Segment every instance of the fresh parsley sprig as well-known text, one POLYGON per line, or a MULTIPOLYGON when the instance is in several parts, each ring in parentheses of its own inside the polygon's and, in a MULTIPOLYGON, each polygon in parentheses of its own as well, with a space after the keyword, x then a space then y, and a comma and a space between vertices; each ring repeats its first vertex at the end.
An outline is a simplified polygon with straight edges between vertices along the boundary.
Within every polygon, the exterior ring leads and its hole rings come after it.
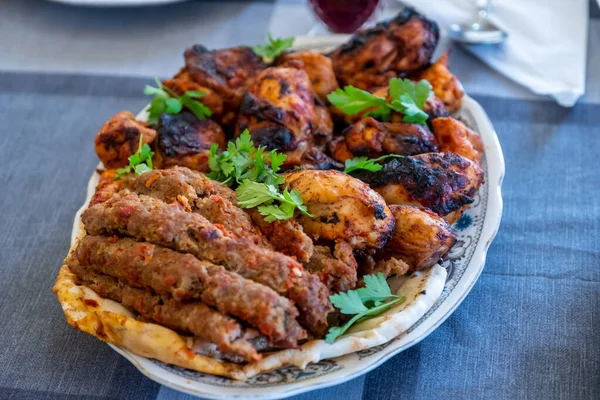
POLYGON ((153 168, 152 158, 155 153, 153 152, 148 144, 143 144, 143 134, 141 133, 139 141, 138 150, 128 158, 129 162, 129 165, 125 167, 117 169, 116 172, 117 174, 114 180, 118 180, 124 175, 133 171, 138 175, 152 170, 153 168))
POLYGON ((369 111, 365 115, 379 118, 384 121, 389 121, 392 111, 403 113, 403 122, 425 125, 429 115, 422 110, 426 100, 434 95, 430 83, 425 80, 415 83, 408 79, 391 78, 389 82, 389 92, 391 100, 389 103, 385 98, 376 96, 368 92, 352 86, 346 86, 342 89, 338 89, 327 96, 329 101, 347 115, 355 115, 365 111, 369 111))
POLYGON ((401 158, 405 156, 394 154, 389 154, 374 159, 370 159, 366 157, 358 157, 351 159, 345 160, 345 166, 344 173, 350 173, 356 170, 367 170, 372 172, 376 172, 382 169, 383 167, 379 162, 389 158, 401 158))
POLYGON ((364 275, 365 287, 360 289, 343 292, 330 296, 330 300, 335 307, 339 309, 342 314, 353 315, 355 316, 342 326, 330 328, 325 339, 326 343, 331 344, 340 336, 344 334, 352 325, 381 314, 389 309, 393 306, 405 300, 405 297, 392 294, 389 286, 383 274, 379 273, 376 275, 364 275))
POLYGON ((283 177, 277 174, 280 167, 286 159, 286 155, 278 153, 276 150, 266 153, 266 148, 262 146, 255 147, 249 132, 246 130, 234 141, 228 142, 227 149, 217 155, 218 145, 214 144, 211 147, 209 153, 209 166, 211 171, 208 175, 209 178, 230 185, 241 182, 246 179, 250 181, 269 184, 269 185, 278 186, 284 182, 283 177), (270 161, 270 168, 267 162, 270 161))
POLYGON ((217 154, 218 148, 216 144, 211 147, 209 155, 209 166, 211 170, 207 177, 229 185, 237 185, 238 204, 243 208, 251 208, 258 207, 258 211, 264 216, 267 222, 292 218, 296 209, 306 215, 311 216, 303 203, 298 191, 285 189, 281 193, 278 188, 284 181, 283 177, 277 173, 286 159, 286 155, 273 150, 269 153, 264 146, 255 147, 249 132, 245 130, 235 141, 230 141, 225 151, 217 154))
POLYGON ((148 111, 148 124, 157 124, 159 116, 164 113, 173 114, 179 114, 182 110, 184 106, 190 110, 198 119, 202 120, 212 115, 211 110, 198 100, 206 94, 200 91, 186 91, 183 95, 179 96, 171 90, 167 88, 155 77, 157 87, 146 85, 144 91, 144 95, 153 95, 154 97, 150 104, 148 111))
POLYGON ((265 63, 270 63, 280 54, 284 51, 292 47, 295 37, 281 38, 274 39, 270 33, 268 33, 268 39, 266 44, 253 46, 252 49, 256 55, 260 56, 265 63))
POLYGON ((298 191, 295 190, 289 191, 286 187, 282 193, 274 186, 270 184, 253 182, 245 178, 236 190, 238 197, 238 204, 243 208, 252 208, 257 207, 259 212, 265 217, 265 221, 270 222, 292 218, 296 209, 305 215, 312 216, 307 210, 301 199, 298 191))

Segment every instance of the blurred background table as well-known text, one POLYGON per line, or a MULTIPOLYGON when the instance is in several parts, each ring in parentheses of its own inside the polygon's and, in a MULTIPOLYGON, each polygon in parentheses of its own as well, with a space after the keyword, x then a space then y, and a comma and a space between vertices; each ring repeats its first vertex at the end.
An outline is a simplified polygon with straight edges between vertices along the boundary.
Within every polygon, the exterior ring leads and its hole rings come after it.
MULTIPOLYGON (((101 342, 68 327, 50 288, 67 249, 74 214, 85 198, 84 187, 97 162, 91 140, 106 118, 123 109, 138 111, 148 102, 141 90, 152 76, 167 77, 180 69, 183 49, 194 42, 214 47, 261 43, 270 29, 275 35, 305 34, 315 22, 302 1, 197 1, 151 8, 81 8, 34 0, 0 0, 0 203, 4 212, 0 214, 0 398, 136 398, 176 399, 191 398, 146 379, 132 365, 101 342)), ((504 184, 505 211, 500 231, 489 252, 485 271, 466 300, 444 324, 421 343, 393 358, 375 371, 339 386, 302 395, 297 399, 411 399, 454 398, 566 399, 597 398, 600 388, 600 177, 596 167, 600 136, 600 9, 593 0, 590 9, 587 92, 574 109, 563 109, 550 100, 537 97, 484 65, 459 48, 452 49, 451 66, 470 94, 485 107, 496 128, 505 153, 507 174, 504 184)))

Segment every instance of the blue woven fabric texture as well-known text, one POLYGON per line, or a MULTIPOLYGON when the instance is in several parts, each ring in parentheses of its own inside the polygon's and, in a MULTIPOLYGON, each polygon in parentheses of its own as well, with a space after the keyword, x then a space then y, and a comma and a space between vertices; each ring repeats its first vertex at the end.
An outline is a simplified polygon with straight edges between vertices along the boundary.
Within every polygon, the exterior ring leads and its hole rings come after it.
MULTIPOLYGON (((339 386, 302 395, 296 399, 429 399, 437 397, 459 399, 593 399, 600 393, 600 235, 600 177, 597 160, 600 143, 600 105, 582 104, 569 111, 550 102, 478 97, 497 130, 506 158, 506 176, 503 188, 505 208, 500 231, 490 249, 483 274, 466 300, 441 327, 419 344, 397 356, 365 376, 339 386)), ((143 79, 0 73, 0 207, 0 264, 1 268, 0 341, 0 398, 154 398, 169 399, 192 398, 155 384, 102 342, 68 327, 50 287, 68 247, 74 214, 85 198, 84 187, 96 165, 92 142, 94 134, 107 117, 123 109, 140 110, 146 102, 138 89, 148 82, 143 79)))

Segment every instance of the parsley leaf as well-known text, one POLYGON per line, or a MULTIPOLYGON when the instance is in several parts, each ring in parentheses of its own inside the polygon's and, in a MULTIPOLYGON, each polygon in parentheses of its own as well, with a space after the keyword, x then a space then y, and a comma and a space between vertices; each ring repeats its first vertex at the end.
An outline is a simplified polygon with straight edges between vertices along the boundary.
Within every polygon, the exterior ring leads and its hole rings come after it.
POLYGON ((125 167, 116 170, 117 175, 115 176, 114 180, 118 180, 124 175, 131 172, 133 170, 137 176, 138 175, 152 170, 153 168, 152 158, 155 153, 153 152, 148 144, 143 144, 143 134, 141 133, 139 141, 138 150, 128 158, 129 162, 129 165, 125 167))
POLYGON ((267 153, 264 146, 255 147, 249 132, 245 130, 235 141, 230 141, 226 150, 217 155, 218 147, 215 143, 209 151, 209 166, 211 170, 207 177, 231 185, 237 185, 238 204, 243 208, 252 208, 257 207, 259 212, 265 217, 265 221, 270 222, 292 218, 296 209, 306 215, 311 216, 303 203, 298 191, 285 189, 282 194, 277 187, 284 183, 284 178, 277 173, 286 159, 286 155, 273 150, 267 153))
POLYGON ((355 290, 351 290, 330 296, 330 300, 335 307, 339 309, 341 313, 349 315, 356 314, 351 319, 342 326, 330 328, 325 339, 326 343, 331 344, 340 336, 344 334, 352 325, 378 315, 388 310, 394 305, 404 301, 405 297, 392 294, 389 286, 383 274, 379 273, 376 275, 368 275, 364 277, 365 287, 355 290))
POLYGON ((218 145, 213 144, 209 152, 209 166, 211 171, 208 175, 209 178, 231 185, 235 183, 239 183, 245 179, 256 182, 263 182, 273 185, 279 185, 283 183, 283 177, 276 174, 280 167, 286 159, 286 155, 278 153, 274 150, 265 155, 266 150, 263 146, 255 147, 249 132, 246 130, 234 141, 228 142, 227 149, 217 155, 218 145), (269 168, 267 164, 269 158, 272 166, 269 168))
POLYGON ((265 221, 270 222, 277 220, 289 219, 293 216, 296 209, 306 215, 311 216, 303 204, 299 194, 296 190, 289 191, 286 187, 282 194, 274 185, 263 183, 253 182, 245 178, 241 183, 236 190, 238 197, 238 204, 243 208, 251 208, 258 207, 258 211, 265 217, 265 221), (277 205, 273 202, 280 203, 277 205))
POLYGON ((281 38, 274 39, 270 33, 268 33, 268 40, 266 44, 253 46, 252 49, 254 53, 262 58, 265 63, 270 63, 280 54, 284 51, 292 47, 295 37, 281 38))
POLYGON ((355 115, 367 111, 365 116, 371 116, 386 121, 390 120, 391 112, 395 111, 403 114, 403 121, 409 123, 416 123, 424 126, 429 116, 423 110, 426 100, 434 95, 431 84, 425 80, 415 83, 408 79, 391 78, 389 82, 389 92, 391 100, 390 102, 383 98, 374 95, 370 93, 352 86, 347 86, 342 89, 338 89, 327 96, 329 101, 347 115, 355 115))
POLYGON ((150 104, 148 111, 148 123, 151 125, 157 124, 159 116, 164 113, 173 114, 179 114, 182 110, 184 106, 190 110, 198 119, 202 120, 212 115, 212 112, 203 104, 197 100, 204 96, 204 92, 194 91, 186 91, 183 95, 179 96, 167 88, 163 86, 159 79, 155 78, 157 87, 145 85, 144 92, 145 95, 153 95, 154 97, 150 104))
POLYGON ((429 116, 423 110, 426 100, 434 96, 431 85, 428 81, 425 80, 415 83, 408 79, 391 78, 389 82, 389 92, 392 100, 390 104, 392 109, 403 114, 403 122, 425 125, 429 116))
POLYGON ((329 101, 347 115, 355 115, 369 109, 373 108, 367 115, 377 116, 388 120, 391 110, 386 99, 374 95, 368 92, 352 86, 346 86, 342 89, 339 89, 327 95, 329 101))
POLYGON ((366 157, 358 157, 351 159, 345 160, 345 166, 344 173, 350 173, 356 170, 367 170, 372 172, 376 172, 382 169, 383 167, 379 162, 389 158, 401 158, 405 156, 393 154, 389 154, 373 159, 369 159, 366 157))

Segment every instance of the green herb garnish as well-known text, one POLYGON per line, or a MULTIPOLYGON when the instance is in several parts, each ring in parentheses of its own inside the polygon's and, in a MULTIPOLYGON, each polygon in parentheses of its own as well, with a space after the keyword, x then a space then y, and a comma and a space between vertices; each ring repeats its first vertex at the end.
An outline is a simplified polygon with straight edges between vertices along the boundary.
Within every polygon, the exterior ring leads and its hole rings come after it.
POLYGON ((282 194, 277 187, 284 183, 284 178, 276 173, 286 159, 286 155, 273 150, 267 153, 264 146, 255 147, 249 133, 247 129, 234 141, 230 141, 225 151, 217 155, 218 147, 215 143, 211 148, 209 155, 209 166, 211 170, 207 177, 232 186, 237 185, 238 204, 243 208, 251 208, 258 207, 258 211, 264 216, 267 222, 292 218, 296 209, 306 215, 311 216, 303 204, 298 191, 285 189, 282 194))
POLYGON ((330 300, 335 307, 339 309, 342 314, 353 315, 355 316, 342 326, 330 328, 325 339, 326 343, 331 344, 340 336, 346 332, 352 325, 381 314, 389 309, 394 305, 404 301, 405 297, 392 294, 389 286, 385 278, 381 272, 376 275, 364 275, 365 287, 360 289, 343 292, 330 296, 330 300))
POLYGON ((148 123, 152 125, 157 123, 160 115, 164 113, 173 114, 179 114, 185 105, 198 119, 202 120, 212 115, 212 111, 198 100, 206 94, 200 91, 186 91, 183 95, 179 96, 175 93, 166 87, 155 77, 157 87, 146 85, 144 89, 144 94, 149 95, 153 95, 154 97, 150 104, 148 111, 148 123))
POLYGON ((252 49, 254 53, 262 58, 265 63, 270 63, 280 54, 284 51, 292 47, 295 37, 281 38, 274 39, 270 33, 268 33, 268 40, 266 44, 253 46, 252 49))
POLYGON ((286 159, 286 155, 278 153, 275 149, 266 154, 266 148, 262 146, 255 147, 250 134, 247 129, 234 141, 228 142, 227 149, 217 155, 218 145, 214 144, 211 147, 209 153, 209 166, 211 171, 208 175, 209 178, 230 185, 241 182, 246 179, 255 182, 264 183, 277 186, 284 182, 284 178, 276 173, 286 159), (266 162, 270 159, 270 167, 266 162))
POLYGON ((364 115, 379 118, 384 121, 389 121, 392 111, 403 113, 403 121, 409 123, 414 123, 425 125, 429 115, 422 110, 427 99, 434 96, 430 83, 425 80, 415 83, 408 79, 391 78, 389 82, 389 91, 391 102, 389 102, 384 98, 376 96, 368 92, 352 86, 347 86, 342 89, 338 89, 327 96, 329 101, 347 115, 356 115, 368 109, 372 109, 364 115))
POLYGON ((344 172, 348 173, 352 172, 356 170, 367 170, 372 172, 376 172, 382 169, 383 167, 379 162, 389 158, 401 158, 405 156, 393 154, 389 154, 374 159, 370 159, 366 157, 358 157, 351 159, 345 160, 345 167, 344 172))
POLYGON ((152 158, 155 153, 153 152, 148 144, 143 144, 143 134, 140 135, 138 150, 128 158, 129 162, 129 165, 125 167, 117 169, 116 172, 117 174, 114 180, 118 180, 124 175, 133 171, 138 175, 153 170, 152 158))
POLYGON ((236 190, 238 197, 238 204, 243 208, 251 208, 258 207, 258 211, 265 217, 265 221, 270 222, 292 218, 296 209, 305 215, 312 216, 307 210, 301 199, 298 191, 295 190, 289 191, 286 187, 281 194, 276 186, 264 183, 253 182, 249 180, 245 179, 236 190))

